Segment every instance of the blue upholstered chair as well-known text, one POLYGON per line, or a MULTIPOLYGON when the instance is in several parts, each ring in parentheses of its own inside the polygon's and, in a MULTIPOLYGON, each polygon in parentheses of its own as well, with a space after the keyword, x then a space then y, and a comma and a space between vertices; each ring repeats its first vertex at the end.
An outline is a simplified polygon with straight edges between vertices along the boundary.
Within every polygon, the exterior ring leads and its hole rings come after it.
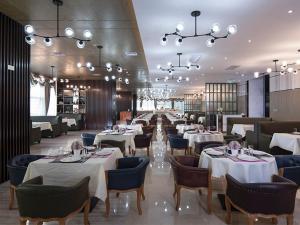
POLYGON ((294 182, 300 187, 300 155, 278 155, 276 156, 275 157, 276 161, 279 171, 279 175, 280 175, 294 182))
POLYGON ((33 155, 25 154, 23 155, 18 155, 8 162, 7 166, 9 175, 10 183, 9 205, 9 209, 12 209, 13 207, 16 187, 22 183, 28 166, 30 163, 44 157, 43 155, 33 155))
POLYGON ((117 160, 117 169, 113 170, 106 171, 107 188, 106 211, 106 216, 109 216, 110 209, 109 192, 117 192, 117 196, 121 192, 125 192, 136 191, 137 195, 137 207, 140 216, 142 213, 140 202, 141 197, 145 200, 144 189, 144 184, 145 174, 147 167, 149 163, 149 157, 128 157, 122 158, 117 160))
POLYGON ((82 133, 81 136, 82 142, 83 140, 83 145, 85 146, 89 146, 93 145, 95 138, 96 134, 86 133, 82 133))
POLYGON ((188 152, 189 154, 189 146, 188 139, 182 139, 184 138, 180 135, 175 135, 169 134, 168 137, 170 143, 171 153, 173 156, 174 149, 183 150, 185 151, 185 156, 188 152))

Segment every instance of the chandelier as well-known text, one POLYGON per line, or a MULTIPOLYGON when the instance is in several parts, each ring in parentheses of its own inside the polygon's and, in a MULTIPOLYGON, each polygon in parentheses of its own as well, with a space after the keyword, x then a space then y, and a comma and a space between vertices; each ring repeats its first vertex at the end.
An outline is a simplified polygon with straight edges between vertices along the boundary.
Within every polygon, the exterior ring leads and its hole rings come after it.
POLYGON ((65 32, 64 35, 60 35, 59 30, 59 7, 63 5, 63 1, 61 0, 53 0, 53 4, 56 5, 57 9, 57 13, 56 24, 57 22, 56 31, 57 31, 56 35, 43 35, 35 33, 35 28, 31 25, 26 25, 25 28, 25 33, 28 35, 25 37, 25 41, 29 44, 32 45, 36 43, 35 37, 42 38, 45 45, 45 46, 49 47, 53 45, 53 39, 63 38, 67 38, 75 40, 78 48, 84 48, 86 43, 87 42, 91 40, 93 35, 92 34, 90 30, 84 30, 83 33, 83 37, 85 38, 79 38, 74 36, 74 33, 75 34, 73 29, 69 27, 65 28, 65 32))
POLYGON ((174 65, 170 62, 167 63, 168 67, 166 68, 162 67, 161 65, 157 65, 157 68, 161 70, 162 71, 168 71, 170 76, 171 74, 172 76, 173 71, 174 71, 179 68, 180 70, 180 68, 184 68, 188 70, 190 70, 194 67, 198 70, 200 70, 200 65, 188 63, 187 65, 181 65, 181 57, 182 53, 177 53, 178 57, 178 65, 174 65))
POLYGON ((163 80, 165 82, 169 81, 176 80, 176 82, 180 83, 180 82, 184 81, 188 82, 190 80, 189 77, 187 77, 183 78, 182 76, 178 76, 178 77, 173 75, 172 76, 168 77, 170 76, 166 76, 163 78, 156 78, 155 81, 156 82, 163 80))
POLYGON ((215 43, 215 41, 219 39, 223 39, 227 38, 231 35, 235 34, 237 31, 237 26, 235 25, 229 25, 227 28, 227 33, 222 36, 218 36, 215 34, 218 34, 221 30, 220 26, 218 23, 214 23, 208 33, 200 34, 197 33, 197 17, 199 17, 201 13, 200 11, 193 11, 192 13, 191 11, 191 16, 195 18, 195 20, 194 24, 195 30, 194 34, 188 35, 184 35, 180 33, 184 30, 184 26, 182 24, 178 24, 176 28, 176 31, 172 33, 167 33, 162 37, 160 42, 162 46, 166 46, 168 41, 167 37, 169 36, 173 36, 178 37, 175 39, 175 43, 178 47, 179 46, 181 45, 184 39, 195 37, 209 37, 209 38, 206 42, 207 47, 212 47, 215 43))
POLYGON ((168 99, 175 94, 176 91, 173 89, 168 88, 168 84, 167 86, 166 84, 164 88, 150 88, 148 84, 148 87, 143 89, 138 89, 138 94, 137 92, 138 98, 138 99, 143 100, 159 100, 168 99))
POLYGON ((110 63, 109 62, 104 65, 102 65, 101 60, 101 48, 102 50, 103 46, 99 45, 97 47, 99 50, 99 60, 98 65, 94 65, 90 62, 88 62, 84 65, 83 65, 79 62, 77 63, 77 67, 80 68, 87 68, 91 71, 95 71, 95 68, 101 68, 105 69, 109 72, 112 72, 114 68, 118 73, 122 73, 123 72, 123 68, 118 64, 117 64, 114 66, 110 63))

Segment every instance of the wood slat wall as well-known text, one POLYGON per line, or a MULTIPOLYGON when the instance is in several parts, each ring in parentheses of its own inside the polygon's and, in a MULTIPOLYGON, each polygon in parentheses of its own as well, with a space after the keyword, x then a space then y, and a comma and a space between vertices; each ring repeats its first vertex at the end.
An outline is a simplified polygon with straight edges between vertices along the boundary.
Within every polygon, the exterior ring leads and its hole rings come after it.
POLYGON ((8 161, 16 155, 29 153, 30 151, 29 137, 30 127, 29 119, 30 111, 29 103, 30 99, 30 86, 29 82, 30 68, 30 47, 24 40, 25 36, 24 29, 22 25, 13 20, 1 13, 0 14, 0 183, 8 179, 6 165, 8 161), (15 67, 14 71, 8 70, 8 65, 11 65, 15 67))

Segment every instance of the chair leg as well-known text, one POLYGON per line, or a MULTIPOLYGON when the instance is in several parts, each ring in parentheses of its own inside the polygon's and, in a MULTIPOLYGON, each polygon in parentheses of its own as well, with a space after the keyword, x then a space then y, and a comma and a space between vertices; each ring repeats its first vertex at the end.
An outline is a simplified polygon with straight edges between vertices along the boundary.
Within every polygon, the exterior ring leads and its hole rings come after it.
POLYGON ((246 225, 254 225, 254 222, 255 218, 253 216, 249 215, 248 218, 248 224, 246 225))
POLYGON ((142 185, 141 190, 142 199, 145 200, 144 187, 144 185, 142 185))
POLYGON ((60 219, 59 221, 59 225, 66 225, 66 223, 65 219, 60 219))
POLYGON ((179 185, 175 185, 177 186, 176 190, 177 196, 176 207, 176 211, 180 210, 179 209, 181 197, 181 192, 180 194, 181 187, 179 185))
POLYGON ((231 202, 230 204, 229 200, 227 196, 225 196, 226 213, 226 223, 229 224, 231 223, 231 202))
POLYGON ((27 220, 20 218, 20 225, 26 225, 27 220))
POLYGON ((109 196, 109 192, 107 192, 107 197, 105 201, 106 207, 106 214, 105 214, 107 218, 109 216, 110 210, 110 203, 109 196))
POLYGON ((173 155, 174 151, 172 147, 171 150, 171 155, 173 155))
POLYGON ((286 219, 287 219, 287 225, 293 225, 293 215, 288 215, 286 219))
POLYGON ((147 155, 149 158, 149 147, 147 147, 147 155))
POLYGON ((136 191, 137 193, 137 206, 139 215, 142 215, 141 202, 141 189, 140 188, 136 191))
POLYGON ((11 210, 13 207, 14 202, 15 190, 13 186, 10 186, 9 189, 9 209, 11 210))
POLYGON ((43 223, 44 222, 40 221, 36 224, 39 225, 43 225, 43 223))
POLYGON ((90 204, 90 200, 88 200, 84 208, 84 225, 89 225, 90 223, 89 222, 89 218, 90 204))
POLYGON ((120 194, 118 191, 116 194, 117 199, 118 197, 119 199, 120 194))
POLYGON ((277 224, 278 222, 277 218, 275 216, 273 219, 272 217, 272 222, 273 224, 277 224))
POLYGON ((212 210, 212 189, 210 188, 208 188, 207 193, 207 206, 208 214, 211 214, 212 210))
POLYGON ((173 195, 174 199, 177 193, 176 187, 177 189, 176 185, 177 186, 175 182, 174 184, 174 191, 173 195))

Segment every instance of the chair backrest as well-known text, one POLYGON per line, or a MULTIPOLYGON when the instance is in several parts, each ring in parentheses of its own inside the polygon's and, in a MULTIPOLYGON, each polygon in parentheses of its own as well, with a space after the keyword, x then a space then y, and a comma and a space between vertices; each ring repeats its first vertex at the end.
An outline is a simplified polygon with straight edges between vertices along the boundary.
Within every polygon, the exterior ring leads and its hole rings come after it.
POLYGON ((155 127, 153 126, 143 126, 142 129, 144 134, 153 133, 155 127))
POLYGON ((185 124, 187 122, 184 120, 176 120, 178 121, 174 121, 174 126, 175 126, 179 124, 185 124))
POLYGON ((146 134, 140 135, 136 135, 134 139, 136 149, 137 148, 144 148, 149 147, 151 142, 152 136, 152 134, 150 133, 146 134))
POLYGON ((136 120, 135 123, 138 124, 142 124, 143 126, 147 126, 147 122, 144 120, 136 120))
POLYGON ((176 135, 177 136, 173 135, 168 135, 169 143, 170 141, 170 146, 171 148, 180 149, 187 149, 188 147, 188 139, 184 139, 180 136, 176 135))
POLYGON ((260 132, 260 134, 264 133, 265 134, 273 135, 275 133, 290 133, 294 131, 294 128, 297 128, 300 132, 300 121, 274 121, 272 122, 261 122, 257 124, 258 128, 258 129, 260 132))
POLYGON ((81 136, 82 141, 84 146, 90 146, 94 144, 94 142, 96 134, 88 133, 82 133, 81 136))
POLYGON ((248 117, 228 117, 227 120, 227 134, 230 135, 232 130, 232 128, 234 124, 254 124, 254 126, 257 122, 268 121, 272 121, 272 118, 266 118, 248 117))
POLYGON ((167 128, 166 129, 166 133, 167 135, 172 134, 177 134, 178 132, 178 130, 174 127, 169 127, 167 128))
POLYGON ((201 154, 204 149, 209 148, 223 146, 223 142, 213 141, 209 141, 205 142, 195 142, 195 153, 200 154, 201 154))
POLYGON ((29 118, 33 121, 31 122, 50 122, 52 124, 59 124, 59 126, 62 122, 62 117, 60 116, 31 116, 31 118, 29 118))
POLYGON ((114 147, 118 147, 121 151, 123 154, 126 150, 125 143, 126 143, 125 139, 124 141, 108 140, 102 140, 101 142, 101 146, 103 144, 111 145, 110 146, 114 147))

